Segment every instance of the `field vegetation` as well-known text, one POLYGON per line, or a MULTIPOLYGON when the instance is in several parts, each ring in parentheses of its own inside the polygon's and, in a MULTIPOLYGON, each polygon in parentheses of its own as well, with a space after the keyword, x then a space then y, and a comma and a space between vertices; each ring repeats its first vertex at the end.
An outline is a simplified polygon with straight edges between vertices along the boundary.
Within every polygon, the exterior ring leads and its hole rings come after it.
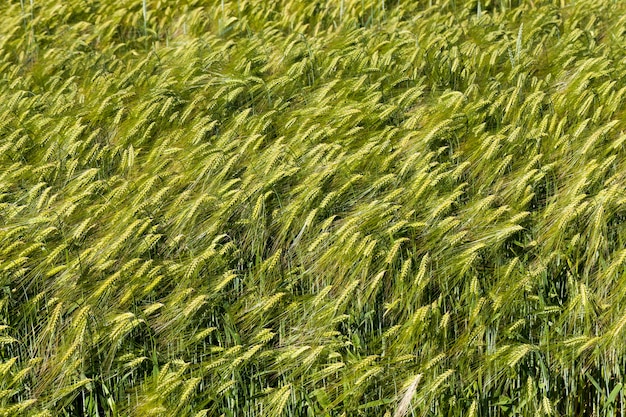
POLYGON ((227 416, 625 416, 626 348, 626 2, 608 0, 220 0, 8 1, 0 4, 0 410, 0 416, 227 416))

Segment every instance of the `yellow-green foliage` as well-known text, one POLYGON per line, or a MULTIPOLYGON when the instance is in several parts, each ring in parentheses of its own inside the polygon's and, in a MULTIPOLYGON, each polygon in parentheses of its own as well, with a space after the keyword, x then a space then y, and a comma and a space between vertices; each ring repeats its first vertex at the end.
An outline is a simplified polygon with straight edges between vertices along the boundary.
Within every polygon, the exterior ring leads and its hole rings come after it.
POLYGON ((624 1, 606 0, 219 0, 99 0, 7 0, 0 9, 0 416, 447 416, 624 415, 623 373, 626 368, 626 85, 626 7, 624 1))

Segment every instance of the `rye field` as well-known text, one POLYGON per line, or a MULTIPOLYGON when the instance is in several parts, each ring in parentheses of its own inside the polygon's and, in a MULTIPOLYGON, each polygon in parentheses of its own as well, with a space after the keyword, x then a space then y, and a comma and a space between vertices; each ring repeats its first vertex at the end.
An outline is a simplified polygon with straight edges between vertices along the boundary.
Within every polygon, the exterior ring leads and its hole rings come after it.
POLYGON ((177 0, 7 0, 0 6, 0 416, 13 417, 177 417, 625 416, 626 350, 626 2, 610 0, 177 0))

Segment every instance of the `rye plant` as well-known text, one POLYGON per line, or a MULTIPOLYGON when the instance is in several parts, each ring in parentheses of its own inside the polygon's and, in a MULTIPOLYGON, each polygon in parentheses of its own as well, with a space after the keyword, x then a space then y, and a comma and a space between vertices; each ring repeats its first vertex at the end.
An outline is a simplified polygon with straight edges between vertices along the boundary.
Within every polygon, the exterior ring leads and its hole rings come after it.
POLYGON ((42 0, 25 8, 24 2, 2 2, 0 33, 0 416, 488 416, 625 415, 624 374, 626 367, 626 122, 625 3, 608 0, 549 1, 479 0, 383 1, 379 0, 303 1, 114 1, 42 0))

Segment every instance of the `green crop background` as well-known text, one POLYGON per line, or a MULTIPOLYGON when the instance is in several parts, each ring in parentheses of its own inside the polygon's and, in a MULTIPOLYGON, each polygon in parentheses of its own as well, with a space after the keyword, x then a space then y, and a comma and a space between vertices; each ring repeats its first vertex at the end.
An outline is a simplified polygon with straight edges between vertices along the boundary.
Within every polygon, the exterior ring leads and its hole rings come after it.
POLYGON ((213 416, 236 417, 269 416, 625 416, 626 338, 626 2, 607 0, 419 0, 249 0, 215 1, 183 0, 7 0, 0 6, 0 416, 213 416))

